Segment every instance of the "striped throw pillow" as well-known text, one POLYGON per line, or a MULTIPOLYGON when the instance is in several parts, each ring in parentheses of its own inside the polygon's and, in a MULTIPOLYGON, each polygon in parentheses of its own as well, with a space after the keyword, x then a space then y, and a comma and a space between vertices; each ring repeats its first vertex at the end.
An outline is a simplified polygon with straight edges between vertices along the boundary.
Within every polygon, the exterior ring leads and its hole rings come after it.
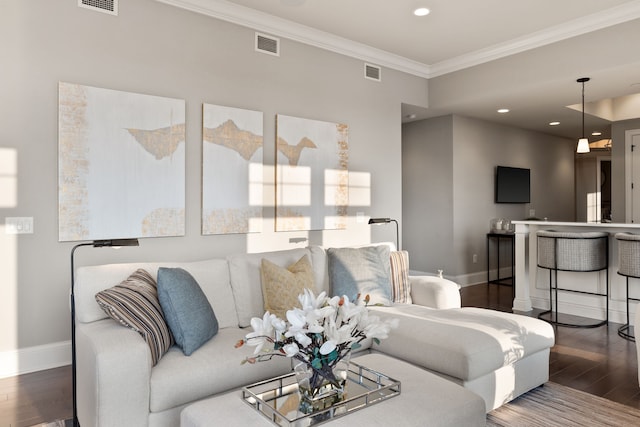
POLYGON ((410 290, 410 285, 408 273, 409 269, 409 259, 407 251, 392 251, 390 255, 391 275, 393 303, 404 303, 411 304, 412 300, 410 290))
POLYGON ((120 284, 97 293, 95 297, 96 301, 109 316, 123 325, 139 333, 144 339, 151 350, 152 366, 156 365, 160 359, 174 343, 174 339, 165 321, 158 297, 156 280, 144 269, 138 269, 120 284))

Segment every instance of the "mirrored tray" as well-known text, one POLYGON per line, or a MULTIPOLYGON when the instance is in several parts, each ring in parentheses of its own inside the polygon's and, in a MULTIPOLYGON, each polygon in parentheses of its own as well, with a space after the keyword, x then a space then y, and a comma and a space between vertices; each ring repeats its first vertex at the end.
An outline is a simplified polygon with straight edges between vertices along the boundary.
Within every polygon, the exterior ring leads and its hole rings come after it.
POLYGON ((294 374, 285 375, 250 385, 242 389, 242 399, 248 404, 276 425, 283 427, 309 427, 347 414, 401 394, 401 383, 383 374, 353 362, 350 363, 344 399, 330 407, 310 414, 306 414, 298 411, 300 396, 298 392, 298 387, 294 374))

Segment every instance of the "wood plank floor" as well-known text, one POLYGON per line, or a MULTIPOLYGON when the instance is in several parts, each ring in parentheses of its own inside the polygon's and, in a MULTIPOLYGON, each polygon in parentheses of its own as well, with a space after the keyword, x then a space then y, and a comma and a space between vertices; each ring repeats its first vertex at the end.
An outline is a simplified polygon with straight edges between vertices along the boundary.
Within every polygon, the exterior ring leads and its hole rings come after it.
POLYGON ((73 410, 72 401, 71 366, 36 372, 8 378, 0 379, 0 427, 22 427, 31 426, 46 422, 50 422, 60 419, 71 418, 73 410))
MULTIPOLYGON (((591 329, 578 329, 562 327, 556 328, 556 344, 552 350, 550 360, 550 379, 555 382, 640 409, 640 389, 638 385, 637 361, 635 344, 617 336, 617 323, 608 326, 591 329)), ((71 417, 72 412, 71 393, 71 367, 58 368, 4 379, 0 379, 0 427, 25 427, 71 417)), ((511 311, 511 287, 483 284, 462 288, 461 292, 463 305, 489 308, 504 311, 511 311)))

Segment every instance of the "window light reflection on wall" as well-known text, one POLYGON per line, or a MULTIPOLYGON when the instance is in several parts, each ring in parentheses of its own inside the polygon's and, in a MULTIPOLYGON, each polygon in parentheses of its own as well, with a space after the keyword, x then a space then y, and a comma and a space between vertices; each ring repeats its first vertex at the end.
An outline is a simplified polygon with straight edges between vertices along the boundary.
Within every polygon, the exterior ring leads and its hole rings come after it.
POLYGON ((17 149, 13 148, 0 148, 0 208, 13 208, 17 207, 17 149))

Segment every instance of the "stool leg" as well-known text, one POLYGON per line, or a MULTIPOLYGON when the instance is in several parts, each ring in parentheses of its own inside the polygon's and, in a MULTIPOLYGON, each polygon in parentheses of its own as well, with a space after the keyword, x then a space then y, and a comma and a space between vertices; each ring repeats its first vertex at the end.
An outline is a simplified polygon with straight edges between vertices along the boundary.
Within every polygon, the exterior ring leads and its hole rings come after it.
POLYGON ((555 283, 555 321, 557 324, 558 320, 558 273, 557 268, 555 271, 554 269, 555 283))
POLYGON ((549 320, 550 318, 553 323, 553 275, 550 269, 549 271, 549 320))
POLYGON ((621 337, 631 341, 635 341, 635 336, 630 333, 630 329, 631 327, 630 323, 629 296, 629 278, 627 275, 626 280, 626 324, 618 328, 618 335, 621 337))
POLYGON ((629 277, 627 277, 627 328, 629 328, 631 324, 630 322, 629 324, 629 277))
POLYGON ((606 320, 608 325, 609 319, 609 272, 608 267, 607 265, 606 274, 606 282, 605 284, 606 288, 605 292, 606 304, 606 320))

